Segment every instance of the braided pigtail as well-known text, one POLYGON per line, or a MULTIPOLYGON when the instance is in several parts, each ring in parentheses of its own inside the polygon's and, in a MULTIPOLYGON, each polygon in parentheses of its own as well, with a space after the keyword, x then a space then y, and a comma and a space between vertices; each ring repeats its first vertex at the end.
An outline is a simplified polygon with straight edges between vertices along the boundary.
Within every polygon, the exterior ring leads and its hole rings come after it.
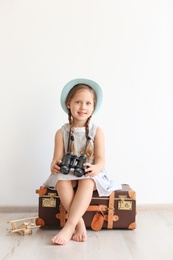
POLYGON ((75 152, 74 139, 74 135, 72 127, 70 130, 70 142, 71 140, 70 145, 70 150, 73 154, 77 153, 75 152))
POLYGON ((91 140, 91 137, 89 135, 89 124, 91 117, 91 115, 86 122, 85 128, 86 130, 86 134, 87 142, 85 152, 88 159, 88 160, 92 160, 94 156, 94 152, 93 147, 91 140))
POLYGON ((73 153, 74 155, 75 153, 74 138, 74 133, 72 127, 72 122, 73 124, 71 112, 69 108, 68 117, 68 118, 70 126, 70 140, 69 151, 73 153))

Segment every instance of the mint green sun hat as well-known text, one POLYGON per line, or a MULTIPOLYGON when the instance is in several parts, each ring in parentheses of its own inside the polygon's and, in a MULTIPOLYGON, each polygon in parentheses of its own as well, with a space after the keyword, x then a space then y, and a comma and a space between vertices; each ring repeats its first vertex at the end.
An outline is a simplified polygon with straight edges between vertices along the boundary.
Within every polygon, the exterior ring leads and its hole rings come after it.
POLYGON ((103 95, 101 87, 94 81, 89 79, 82 78, 78 78, 70 81, 66 84, 62 90, 60 98, 61 105, 64 111, 68 114, 68 110, 66 106, 66 99, 69 92, 75 85, 80 84, 84 84, 89 86, 93 89, 96 94, 97 99, 96 101, 96 105, 93 114, 97 112, 99 109, 102 103, 103 97, 103 95))

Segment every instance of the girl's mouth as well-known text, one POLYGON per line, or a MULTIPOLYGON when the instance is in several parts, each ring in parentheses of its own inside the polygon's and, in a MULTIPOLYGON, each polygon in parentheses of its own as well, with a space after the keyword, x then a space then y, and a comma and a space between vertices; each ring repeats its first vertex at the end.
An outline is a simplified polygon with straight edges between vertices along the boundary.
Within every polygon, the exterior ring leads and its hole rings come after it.
POLYGON ((79 117, 80 116, 83 116, 87 114, 84 112, 78 112, 79 117))

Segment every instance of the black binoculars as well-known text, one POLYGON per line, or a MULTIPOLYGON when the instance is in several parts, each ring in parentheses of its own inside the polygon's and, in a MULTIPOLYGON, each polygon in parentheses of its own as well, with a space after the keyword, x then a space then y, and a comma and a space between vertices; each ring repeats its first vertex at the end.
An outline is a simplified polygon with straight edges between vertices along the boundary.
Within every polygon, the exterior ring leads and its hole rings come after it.
POLYGON ((83 165, 86 161, 87 163, 87 158, 86 154, 81 154, 78 158, 78 156, 71 153, 72 152, 67 152, 63 157, 61 163, 59 164, 60 168, 60 172, 64 174, 68 174, 70 171, 70 169, 74 169, 74 175, 78 177, 80 177, 86 174, 85 171, 86 167, 83 165))

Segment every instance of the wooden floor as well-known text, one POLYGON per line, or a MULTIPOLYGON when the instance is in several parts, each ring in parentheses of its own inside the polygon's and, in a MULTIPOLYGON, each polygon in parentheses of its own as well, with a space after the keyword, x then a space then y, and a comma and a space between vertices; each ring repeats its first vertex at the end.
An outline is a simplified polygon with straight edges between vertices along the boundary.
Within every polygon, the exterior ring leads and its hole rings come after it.
POLYGON ((5 230, 10 227, 7 222, 15 219, 35 216, 38 214, 34 212, 24 212, 12 213, 6 212, 0 213, 0 260, 10 259, 10 260, 14 259, 18 260, 22 259, 29 260, 45 260, 49 259, 52 260, 56 259, 61 260, 77 260, 75 259, 84 260, 162 260, 173 260, 173 210, 157 210, 153 211, 149 210, 139 210, 136 218, 137 228, 134 230, 103 230, 95 232, 88 229, 88 238, 86 242, 80 243, 71 241, 64 246, 56 246, 51 244, 50 239, 57 231, 55 228, 39 229, 33 229, 33 234, 22 236, 17 233, 10 234, 8 230, 5 230))

